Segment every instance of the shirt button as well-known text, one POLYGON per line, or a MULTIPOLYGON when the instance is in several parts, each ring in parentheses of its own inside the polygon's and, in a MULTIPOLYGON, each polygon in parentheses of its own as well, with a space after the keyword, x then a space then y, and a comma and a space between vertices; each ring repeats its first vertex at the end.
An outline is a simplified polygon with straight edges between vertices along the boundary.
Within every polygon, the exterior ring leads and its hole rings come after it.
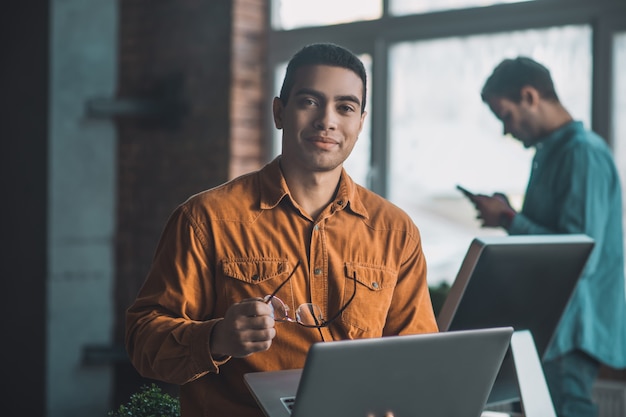
POLYGON ((534 164, 533 162, 533 168, 536 169, 537 169, 539 165, 536 161, 534 164))
POLYGON ((319 230, 319 225, 316 224, 314 227, 314 230, 317 231, 319 230))
POLYGON ((315 268, 314 270, 314 274, 316 275, 320 275, 322 273, 322 269, 320 268, 315 268))
POLYGON ((374 289, 378 289, 379 288, 379 284, 377 282, 373 282, 372 285, 372 286, 374 289))
POLYGON ((255 275, 252 275, 251 279, 254 281, 258 281, 260 278, 258 274, 253 274, 255 275))

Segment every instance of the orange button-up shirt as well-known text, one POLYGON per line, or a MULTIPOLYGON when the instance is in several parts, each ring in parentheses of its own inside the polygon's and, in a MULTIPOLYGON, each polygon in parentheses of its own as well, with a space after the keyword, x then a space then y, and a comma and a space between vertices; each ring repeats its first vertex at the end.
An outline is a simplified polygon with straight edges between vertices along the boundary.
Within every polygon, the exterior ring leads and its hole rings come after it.
POLYGON ((182 416, 260 417, 264 416, 244 384, 243 373, 303 367, 308 349, 313 342, 435 332, 437 327, 427 286, 425 261, 418 229, 406 213, 374 193, 354 183, 344 170, 334 200, 313 220, 292 198, 279 166, 278 158, 262 169, 191 197, 174 211, 165 227, 150 270, 135 302, 127 309, 126 344, 133 366, 145 377, 179 385, 182 416), (332 317, 353 294, 357 277, 356 295, 341 315, 330 326, 319 331, 290 322, 276 322, 276 335, 269 350, 240 358, 213 359, 209 347, 211 330, 233 303, 270 294, 285 280, 299 260, 301 265, 277 295, 293 312, 300 304, 310 302, 320 306, 325 317, 332 317))

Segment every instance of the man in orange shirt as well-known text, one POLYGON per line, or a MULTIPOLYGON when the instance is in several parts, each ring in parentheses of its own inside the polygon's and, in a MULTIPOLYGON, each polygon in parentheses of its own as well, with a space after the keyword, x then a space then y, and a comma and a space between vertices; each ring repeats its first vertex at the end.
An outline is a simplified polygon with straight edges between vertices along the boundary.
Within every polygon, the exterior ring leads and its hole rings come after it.
POLYGON ((365 118, 366 76, 363 64, 351 51, 333 44, 312 44, 301 49, 289 62, 280 95, 272 101, 275 126, 283 131, 281 155, 261 169, 189 198, 173 212, 162 234, 149 274, 133 305, 127 311, 126 346, 133 364, 143 376, 181 385, 180 394, 182 416, 263 416, 244 384, 243 376, 246 372, 301 368, 312 342, 434 332, 438 331, 426 282, 426 266, 418 230, 407 214, 381 197, 353 182, 342 166, 356 143, 365 118))

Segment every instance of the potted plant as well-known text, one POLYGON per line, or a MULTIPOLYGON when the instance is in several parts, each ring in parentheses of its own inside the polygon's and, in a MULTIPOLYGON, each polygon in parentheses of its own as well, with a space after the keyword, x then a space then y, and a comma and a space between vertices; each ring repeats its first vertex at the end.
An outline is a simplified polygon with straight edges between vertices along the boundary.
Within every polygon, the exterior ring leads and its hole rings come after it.
POLYGON ((160 387, 152 382, 151 386, 143 385, 138 392, 134 393, 126 404, 120 405, 118 409, 107 413, 111 417, 180 417, 180 404, 178 398, 173 397, 167 393, 162 392, 160 387))

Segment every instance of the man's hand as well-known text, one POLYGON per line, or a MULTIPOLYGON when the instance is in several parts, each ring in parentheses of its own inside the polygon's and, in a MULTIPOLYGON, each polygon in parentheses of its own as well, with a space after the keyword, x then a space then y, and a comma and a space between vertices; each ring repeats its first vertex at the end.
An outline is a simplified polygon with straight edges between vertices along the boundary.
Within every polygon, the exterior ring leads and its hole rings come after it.
POLYGON ((246 299, 239 303, 232 305, 226 312, 224 319, 217 323, 213 329, 210 342, 210 349, 213 357, 223 356, 244 357, 256 352, 268 350, 276 333, 274 326, 273 311, 271 306, 267 304, 261 299, 246 299))
POLYGON ((473 196, 471 200, 475 207, 479 213, 477 218, 483 220, 482 227, 501 227, 508 228, 512 219, 516 213, 514 209, 510 205, 506 196, 501 193, 495 193, 491 196, 487 196, 481 194, 473 196))

